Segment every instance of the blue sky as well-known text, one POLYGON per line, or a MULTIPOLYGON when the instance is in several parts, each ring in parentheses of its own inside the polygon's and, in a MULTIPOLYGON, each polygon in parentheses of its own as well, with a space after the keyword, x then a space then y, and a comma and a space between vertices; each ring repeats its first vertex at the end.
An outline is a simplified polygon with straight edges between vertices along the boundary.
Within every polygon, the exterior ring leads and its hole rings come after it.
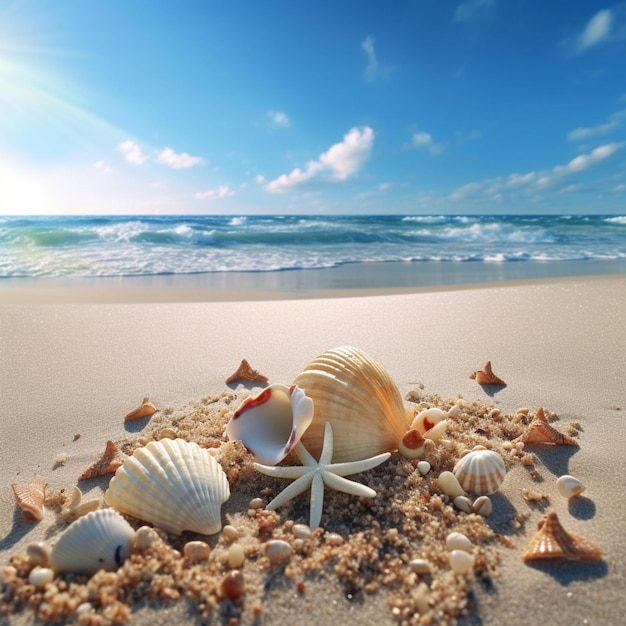
POLYGON ((0 1, 0 213, 419 213, 626 213, 626 3, 511 0, 459 0, 275 2, 143 1, 0 1))

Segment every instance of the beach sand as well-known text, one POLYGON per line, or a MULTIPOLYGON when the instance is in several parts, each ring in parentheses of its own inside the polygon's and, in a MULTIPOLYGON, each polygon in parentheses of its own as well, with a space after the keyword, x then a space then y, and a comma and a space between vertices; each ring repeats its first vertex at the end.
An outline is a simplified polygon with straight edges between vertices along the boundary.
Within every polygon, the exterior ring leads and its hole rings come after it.
MULTIPOLYGON (((9 485, 42 477, 52 489, 72 489, 78 475, 101 454, 106 440, 138 439, 156 418, 133 425, 123 423, 123 416, 146 396, 172 414, 201 399, 232 391, 224 382, 244 357, 273 382, 291 382, 308 361, 332 346, 356 345, 385 366, 404 395, 414 389, 422 394, 498 407, 505 414, 515 415, 518 408, 544 407, 559 418, 552 424, 564 433, 570 423, 578 423, 580 447, 531 447, 537 480, 519 463, 513 463, 486 522, 507 541, 486 543, 485 552, 499 557, 490 585, 472 579, 468 623, 618 624, 623 620, 622 596, 626 578, 626 505, 620 496, 624 453, 622 432, 626 397, 626 275, 562 278, 407 293, 355 290, 343 293, 333 290, 314 298, 276 298, 281 292, 240 293, 229 301, 191 302, 174 288, 161 290, 158 302, 137 302, 137 293, 120 302, 119 292, 100 293, 98 302, 74 289, 70 305, 52 290, 43 298, 28 299, 18 288, 0 291, 0 388, 3 432, 0 459, 0 568, 32 542, 50 538, 56 531, 52 512, 39 524, 22 520, 9 485), (593 540, 604 553, 603 561, 529 566, 522 562, 521 553, 547 510, 556 511, 565 528, 593 540), (468 375, 489 360, 508 386, 489 394, 468 375), (568 502, 556 492, 556 477, 572 473, 587 485, 583 496, 568 502), (548 497, 536 505, 521 496, 525 487, 548 497), (520 526, 509 533, 514 519, 520 526)), ((286 584, 268 585, 261 613, 256 619, 248 604, 241 616, 244 623, 306 624, 319 622, 377 624, 398 624, 388 604, 389 589, 359 595, 358 601, 350 601, 330 571, 308 581, 304 594, 286 584)), ((134 608, 132 624, 196 623, 199 619, 182 599, 163 609, 149 603, 134 608)), ((308 496, 302 496, 302 506, 277 510, 281 522, 292 509, 303 524, 308 520, 308 496)), ((225 508, 225 515, 246 514, 248 493, 243 501, 234 496, 225 508)), ((32 613, 0 617, 0 623, 31 623, 32 613)), ((108 480, 93 485, 92 494, 101 494, 108 480)), ((227 621, 228 615, 215 615, 215 622, 227 621)), ((275 478, 262 483, 277 489, 275 478)))

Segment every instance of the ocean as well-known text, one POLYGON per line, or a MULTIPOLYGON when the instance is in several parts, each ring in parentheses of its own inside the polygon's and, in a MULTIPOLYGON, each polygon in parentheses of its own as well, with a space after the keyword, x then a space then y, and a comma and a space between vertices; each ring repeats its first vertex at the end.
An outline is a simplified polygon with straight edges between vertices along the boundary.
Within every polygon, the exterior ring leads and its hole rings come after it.
POLYGON ((399 216, 184 216, 155 215, 151 216, 0 216, 0 278, 57 277, 122 277, 244 272, 249 273, 330 268, 354 264, 400 262, 428 267, 465 264, 506 267, 542 264, 553 268, 557 276, 560 264, 576 262, 577 266, 602 261, 622 272, 626 266, 626 216, 529 215, 399 216))

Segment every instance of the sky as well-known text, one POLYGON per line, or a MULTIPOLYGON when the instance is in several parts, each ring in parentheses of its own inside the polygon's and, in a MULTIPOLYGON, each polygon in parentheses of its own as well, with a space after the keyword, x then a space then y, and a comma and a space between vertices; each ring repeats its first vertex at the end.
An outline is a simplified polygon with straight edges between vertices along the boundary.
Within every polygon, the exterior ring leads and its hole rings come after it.
POLYGON ((278 1, 50 0, 0 1, 0 214, 323 214, 626 213, 626 2, 501 0, 278 1))

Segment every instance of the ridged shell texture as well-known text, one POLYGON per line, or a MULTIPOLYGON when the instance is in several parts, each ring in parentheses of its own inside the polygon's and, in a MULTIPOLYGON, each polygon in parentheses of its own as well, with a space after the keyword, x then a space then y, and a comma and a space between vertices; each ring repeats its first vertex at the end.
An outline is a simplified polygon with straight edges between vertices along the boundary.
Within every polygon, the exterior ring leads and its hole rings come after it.
POLYGON ((462 457, 457 463, 453 471, 461 486, 468 493, 479 495, 488 495, 497 491, 505 477, 506 471, 504 461, 498 453, 488 450, 474 450, 462 457))
POLYGON ((388 373, 382 366, 359 349, 348 346, 341 346, 323 353, 307 365, 294 381, 313 401, 315 410, 313 421, 302 437, 302 443, 318 459, 321 452, 326 421, 331 422, 334 436, 333 462, 346 462, 368 458, 384 452, 396 450, 407 430, 409 420, 398 388, 388 373))
POLYGON ((168 532, 180 534, 184 529, 207 535, 217 533, 221 528, 221 506, 230 496, 228 481, 221 467, 208 451, 195 444, 179 439, 164 439, 151 442, 135 451, 116 472, 105 495, 105 501, 117 510, 150 523, 168 532))

